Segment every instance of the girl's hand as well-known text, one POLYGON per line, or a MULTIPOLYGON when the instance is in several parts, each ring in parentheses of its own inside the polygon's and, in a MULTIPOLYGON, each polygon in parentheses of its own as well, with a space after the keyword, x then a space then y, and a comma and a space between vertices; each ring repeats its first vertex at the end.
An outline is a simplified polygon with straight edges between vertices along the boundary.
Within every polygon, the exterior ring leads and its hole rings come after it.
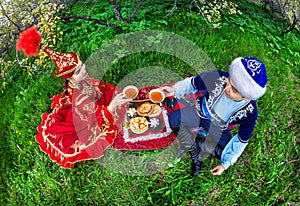
POLYGON ((125 94, 125 93, 122 92, 122 93, 117 94, 112 100, 109 105, 108 108, 108 110, 112 113, 114 113, 117 107, 129 102, 133 100, 131 98, 127 98, 125 94))

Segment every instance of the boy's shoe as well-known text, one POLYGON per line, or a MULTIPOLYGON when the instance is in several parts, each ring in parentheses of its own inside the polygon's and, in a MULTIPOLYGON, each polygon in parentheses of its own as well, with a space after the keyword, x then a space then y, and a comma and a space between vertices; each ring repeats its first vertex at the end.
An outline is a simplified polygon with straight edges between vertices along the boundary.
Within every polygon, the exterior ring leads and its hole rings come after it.
POLYGON ((192 161, 192 171, 191 175, 194 177, 198 175, 200 172, 202 165, 203 162, 199 160, 197 161, 192 161))

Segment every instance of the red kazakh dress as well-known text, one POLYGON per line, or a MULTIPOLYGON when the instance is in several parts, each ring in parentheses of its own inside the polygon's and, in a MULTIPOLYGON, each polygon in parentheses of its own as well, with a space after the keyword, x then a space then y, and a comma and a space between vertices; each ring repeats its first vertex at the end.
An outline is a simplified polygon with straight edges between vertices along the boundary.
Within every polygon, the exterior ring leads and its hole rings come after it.
POLYGON ((104 155, 104 151, 113 144, 114 139, 118 131, 113 115, 106 109, 115 94, 116 86, 111 84, 107 84, 95 79, 89 79, 76 84, 69 83, 68 90, 67 88, 68 94, 64 93, 56 95, 52 98, 53 102, 51 107, 52 111, 51 113, 44 113, 42 116, 42 122, 38 127, 38 133, 35 138, 40 145, 41 150, 45 153, 49 155, 50 159, 54 161, 64 168, 72 168, 76 162, 87 160, 100 158, 104 155))

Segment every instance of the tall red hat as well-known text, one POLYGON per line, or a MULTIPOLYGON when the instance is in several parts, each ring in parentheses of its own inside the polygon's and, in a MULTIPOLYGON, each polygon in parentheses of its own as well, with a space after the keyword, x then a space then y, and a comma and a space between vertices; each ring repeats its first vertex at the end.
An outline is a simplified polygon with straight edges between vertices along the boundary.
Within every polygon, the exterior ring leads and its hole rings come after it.
POLYGON ((52 60, 55 64, 58 71, 58 74, 53 72, 51 73, 55 76, 61 77, 65 79, 71 77, 73 73, 81 63, 81 62, 78 56, 75 52, 70 52, 66 54, 61 54, 52 50, 48 47, 44 45, 40 45, 41 38, 41 34, 37 31, 37 26, 33 26, 28 29, 22 32, 17 42, 17 43, 16 47, 18 51, 23 50, 25 54, 27 57, 34 56, 38 55, 38 48, 40 47, 52 60))
POLYGON ((73 72, 79 67, 81 63, 79 58, 77 54, 74 52, 70 52, 66 54, 62 54, 52 50, 47 46, 43 45, 41 45, 41 49, 50 57, 55 64, 58 71, 58 74, 53 72, 52 73, 54 76, 61 77, 65 79, 66 79, 72 76, 73 72))

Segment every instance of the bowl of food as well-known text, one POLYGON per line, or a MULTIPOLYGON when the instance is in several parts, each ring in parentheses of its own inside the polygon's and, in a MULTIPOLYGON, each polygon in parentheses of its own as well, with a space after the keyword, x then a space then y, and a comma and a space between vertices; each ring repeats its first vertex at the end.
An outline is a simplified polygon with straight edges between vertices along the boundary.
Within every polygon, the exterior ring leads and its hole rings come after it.
POLYGON ((131 98, 134 99, 136 98, 139 92, 137 87, 133 85, 130 85, 126 86, 123 90, 123 91, 125 94, 127 98, 131 98))
POLYGON ((147 124, 149 124, 146 118, 144 117, 134 117, 136 118, 131 118, 129 122, 129 126, 132 132, 136 134, 141 134, 148 130, 149 125, 147 124))
POLYGON ((158 89, 154 89, 150 91, 149 94, 149 99, 154 103, 158 103, 162 102, 165 98, 165 94, 161 91, 158 89))

